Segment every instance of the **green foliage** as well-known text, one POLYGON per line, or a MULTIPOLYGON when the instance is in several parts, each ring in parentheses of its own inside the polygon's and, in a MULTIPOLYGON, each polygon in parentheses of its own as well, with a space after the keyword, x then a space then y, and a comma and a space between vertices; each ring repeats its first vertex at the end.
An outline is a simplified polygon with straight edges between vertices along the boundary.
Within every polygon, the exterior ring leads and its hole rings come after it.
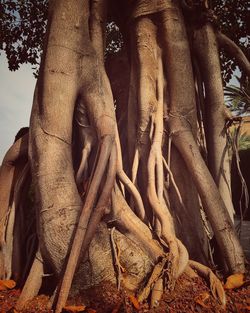
POLYGON ((47 23, 48 1, 44 0, 35 1, 31 0, 0 0, 0 18, 1 22, 0 27, 0 50, 5 51, 8 60, 9 70, 17 70, 22 63, 29 63, 35 66, 34 70, 40 62, 40 57, 42 49, 42 45, 47 23))
MULTIPOLYGON (((37 66, 40 62, 40 57, 42 50, 42 45, 47 23, 48 11, 48 0, 0 0, 0 49, 6 52, 10 70, 17 70, 22 63, 29 63, 33 65, 36 70, 37 66)), ((210 5, 217 17, 215 24, 220 29, 246 52, 249 39, 247 31, 247 20, 248 14, 247 1, 243 0, 212 0, 210 5)), ((114 23, 111 22, 107 24, 107 43, 106 54, 118 52, 121 49, 123 42, 120 31, 114 23)), ((231 60, 222 54, 222 71, 225 82, 229 81, 235 69, 235 63, 231 60)), ((193 6, 198 7, 204 2, 201 0, 183 0, 182 3, 192 3, 193 6)), ((129 5, 122 1, 118 6, 129 5)))
POLYGON ((239 150, 245 150, 250 149, 250 135, 249 135, 245 132, 243 133, 239 136, 238 143, 239 150))
POLYGON ((121 50, 123 43, 123 39, 120 31, 117 25, 112 21, 112 22, 107 23, 106 30, 106 48, 105 53, 106 55, 111 54, 113 54, 118 52, 121 50))
MULTIPOLYGON (((250 85, 249 81, 246 80, 245 84, 244 85, 239 87, 234 85, 230 85, 225 87, 224 90, 224 94, 226 98, 228 108, 233 111, 238 115, 239 115, 250 112, 250 85)), ((240 80, 237 77, 238 81, 240 80)))
MULTIPOLYGON (((220 30, 238 45, 244 51, 245 55, 249 56, 249 33, 248 29, 249 25, 249 5, 248 1, 244 0, 212 0, 211 5, 218 19, 217 24, 220 30)), ((228 83, 232 77, 233 73, 236 69, 236 65, 233 60, 224 54, 221 54, 222 66, 222 74, 224 82, 228 83)))
POLYGON ((238 132, 236 128, 234 128, 231 132, 231 145, 233 141, 236 141, 236 146, 238 150, 245 150, 250 149, 250 135, 249 135, 245 132, 242 133, 238 132))

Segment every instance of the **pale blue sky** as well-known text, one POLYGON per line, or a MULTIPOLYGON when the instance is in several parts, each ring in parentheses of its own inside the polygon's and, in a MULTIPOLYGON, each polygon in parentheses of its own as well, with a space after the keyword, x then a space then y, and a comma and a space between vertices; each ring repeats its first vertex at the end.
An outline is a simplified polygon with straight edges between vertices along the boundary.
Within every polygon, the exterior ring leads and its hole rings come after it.
POLYGON ((19 129, 29 125, 29 120, 32 104, 33 93, 35 85, 35 79, 32 73, 31 65, 22 65, 19 70, 14 72, 9 71, 5 55, 1 51, 0 62, 0 164, 4 156, 8 149, 12 144, 15 136, 19 129))

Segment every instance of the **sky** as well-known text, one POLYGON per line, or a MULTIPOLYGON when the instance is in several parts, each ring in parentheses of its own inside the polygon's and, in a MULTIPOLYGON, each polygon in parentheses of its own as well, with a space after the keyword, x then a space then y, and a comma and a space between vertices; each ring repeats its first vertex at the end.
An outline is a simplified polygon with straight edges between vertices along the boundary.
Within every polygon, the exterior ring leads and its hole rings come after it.
POLYGON ((13 142, 16 134, 21 127, 29 126, 29 119, 32 105, 32 101, 35 84, 35 79, 32 73, 31 65, 22 65, 19 70, 13 72, 9 71, 6 56, 1 51, 0 60, 0 165, 5 154, 13 142))

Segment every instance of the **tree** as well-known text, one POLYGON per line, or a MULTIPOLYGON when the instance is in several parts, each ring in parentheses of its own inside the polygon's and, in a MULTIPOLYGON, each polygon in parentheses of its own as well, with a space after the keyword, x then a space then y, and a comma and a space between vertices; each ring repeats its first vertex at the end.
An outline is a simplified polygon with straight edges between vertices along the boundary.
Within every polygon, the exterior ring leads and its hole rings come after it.
POLYGON ((8 181, 8 188, 1 190, 1 276, 20 276, 20 264, 28 262, 29 274, 24 277, 25 283, 17 308, 21 308, 27 299, 36 295, 41 287, 43 273, 52 272, 55 292, 52 301, 57 313, 65 305, 74 274, 76 283, 80 279, 85 288, 108 281, 136 293, 140 301, 147 299, 152 288, 152 307, 158 302, 160 289, 173 288, 178 277, 185 271, 193 273, 193 269, 209 278, 215 294, 223 304, 226 300, 222 286, 210 269, 209 244, 200 211, 205 211, 220 250, 225 273, 245 272, 245 261, 242 249, 233 227, 233 210, 230 194, 230 178, 225 123, 227 117, 224 110, 223 85, 221 77, 218 44, 228 47, 243 68, 249 74, 249 63, 240 49, 214 26, 213 17, 206 1, 152 1, 142 0, 125 2, 87 1, 54 0, 49 4, 47 28, 42 58, 35 90, 29 133, 17 140, 7 153, 1 168, 0 182, 8 181), (123 37, 124 47, 119 54, 104 58, 106 18, 116 22, 123 37), (27 257, 22 256, 20 245, 27 245, 27 238, 20 238, 22 219, 31 212, 22 208, 24 203, 31 203, 36 212, 36 232, 27 257), (22 192, 28 185, 29 170, 35 195, 30 192, 28 197, 22 192), (29 162, 21 166, 20 161, 29 141, 29 162), (6 273, 7 261, 15 260, 6 273), (5 253, 8 245, 12 247, 11 255, 5 253), (7 233, 15 235, 9 244, 7 233), (20 168, 15 178, 16 165, 20 168), (122 274, 121 265, 127 270, 122 274))

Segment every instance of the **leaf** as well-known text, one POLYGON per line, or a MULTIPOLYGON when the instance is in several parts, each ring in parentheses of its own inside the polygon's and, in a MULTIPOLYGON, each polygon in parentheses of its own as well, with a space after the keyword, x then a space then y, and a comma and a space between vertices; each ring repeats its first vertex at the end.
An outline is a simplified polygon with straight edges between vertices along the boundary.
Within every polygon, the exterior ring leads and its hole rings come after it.
POLYGON ((209 299, 210 296, 208 292, 203 292, 203 293, 199 295, 194 299, 196 303, 197 303, 203 307, 204 308, 210 309, 209 308, 209 306, 205 304, 205 301, 209 299))
POLYGON ((133 305, 136 310, 139 310, 140 309, 140 305, 136 297, 132 295, 127 296, 129 297, 129 299, 133 305))
POLYGON ((231 275, 228 277, 226 282, 224 286, 224 289, 233 289, 241 287, 244 283, 245 282, 244 275, 243 273, 238 273, 231 275))
POLYGON ((16 286, 16 282, 13 280, 0 280, 0 291, 12 289, 16 286))
POLYGON ((77 306, 71 305, 73 306, 65 306, 63 309, 64 312, 74 313, 78 312, 82 312, 85 311, 86 306, 82 305, 77 306))

